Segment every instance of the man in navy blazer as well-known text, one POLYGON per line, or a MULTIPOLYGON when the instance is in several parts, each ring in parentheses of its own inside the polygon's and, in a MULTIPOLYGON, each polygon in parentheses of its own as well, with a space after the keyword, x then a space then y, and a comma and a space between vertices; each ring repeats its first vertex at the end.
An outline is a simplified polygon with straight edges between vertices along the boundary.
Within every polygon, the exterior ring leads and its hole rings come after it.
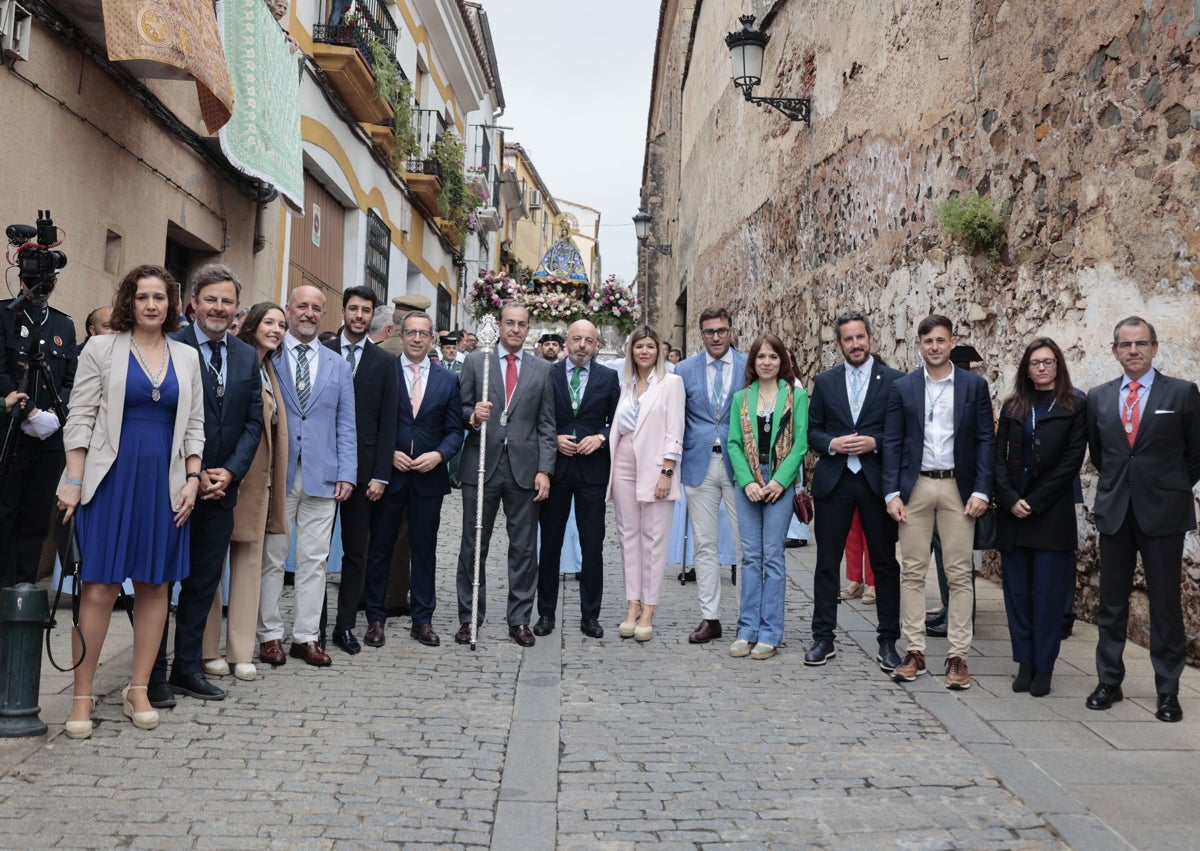
MULTIPOLYGON (((351 656, 362 650, 354 634, 358 605, 363 592, 370 533, 376 506, 388 483, 392 468, 392 438, 395 432, 398 383, 394 357, 366 338, 379 302, 375 292, 364 285, 343 290, 343 328, 339 336, 325 344, 345 359, 353 375, 357 448, 357 472, 354 491, 348 499, 339 505, 343 557, 341 579, 338 587, 337 612, 332 638, 336 645, 351 656)), ((382 646, 384 642, 383 624, 379 621, 377 630, 368 617, 368 631, 363 640, 370 646, 382 646)), ((321 633, 323 637, 326 618, 323 614, 321 633)))
POLYGON ((709 308, 699 316, 699 329, 705 351, 683 361, 676 366, 675 373, 684 380, 686 394, 685 429, 680 473, 686 496, 694 543, 696 578, 702 621, 688 637, 689 643, 702 645, 722 636, 720 620, 719 507, 724 500, 735 539, 740 563, 740 541, 738 537, 734 477, 727 453, 731 399, 734 393, 745 385, 745 355, 732 348, 732 320, 726 308, 709 308))
POLYGON ((547 635, 554 629, 558 595, 561 553, 573 500, 582 554, 579 582, 581 619, 580 630, 589 637, 602 638, 604 633, 599 621, 603 590, 603 544, 605 533, 606 492, 611 465, 607 441, 620 394, 620 382, 616 371, 594 361, 599 345, 599 333, 592 322, 582 319, 570 325, 564 342, 568 356, 551 367, 551 381, 555 397, 558 452, 551 481, 550 497, 540 512, 541 546, 538 570, 538 620, 533 629, 535 635, 547 635))
POLYGON ((837 341, 845 362, 817 375, 809 407, 809 446, 819 455, 809 488, 821 520, 816 524, 817 559, 814 574, 813 644, 804 656, 805 665, 820 666, 836 654, 834 642, 839 590, 839 567, 856 510, 860 517, 876 582, 878 664, 888 674, 900 663, 894 643, 899 638, 900 570, 895 554, 898 531, 896 521, 888 515, 883 501, 882 456, 885 416, 891 389, 902 373, 882 364, 871 353, 872 336, 867 318, 861 312, 851 311, 838 315, 835 325, 837 341))
MULTIPOLYGON (((357 433, 353 379, 348 362, 316 340, 325 311, 325 295, 316 287, 301 284, 292 291, 285 309, 289 329, 274 359, 288 425, 288 466, 286 479, 285 516, 289 528, 295 532, 295 606, 290 655, 316 667, 331 665, 331 659, 318 642, 320 616, 325 600, 325 570, 337 504, 351 497, 357 473, 357 433)), ((284 627, 280 612, 285 562, 290 545, 290 534, 267 535, 264 550, 258 631, 261 661, 277 667, 286 661, 282 646, 284 627)))
POLYGON ((436 607, 435 584, 437 542, 443 497, 451 491, 447 460, 456 454, 464 442, 459 377, 427 356, 434 340, 432 321, 425 313, 416 311, 405 314, 400 325, 404 351, 393 363, 398 388, 391 456, 391 471, 386 491, 376 508, 367 563, 366 593, 367 621, 382 634, 386 620, 386 593, 393 552, 403 519, 408 518, 410 552, 411 637, 426 646, 440 646, 440 639, 431 624, 436 607))
POLYGON ((209 264, 198 269, 192 278, 191 302, 195 315, 194 323, 171 336, 195 348, 200 362, 204 392, 205 440, 202 464, 200 495, 191 519, 190 573, 181 583, 177 607, 173 666, 167 678, 167 626, 147 691, 151 705, 162 708, 175 705, 175 693, 207 700, 221 700, 227 693, 209 682, 202 667, 202 639, 213 598, 219 585, 234 524, 233 514, 239 483, 248 470, 258 448, 263 426, 261 376, 255 349, 227 332, 238 311, 242 284, 235 273, 223 264, 209 264))
POLYGON ((1123 657, 1136 556, 1142 556, 1150 616, 1150 651, 1157 693, 1156 718, 1167 723, 1183 720, 1178 697, 1179 679, 1185 665, 1187 639, 1182 611, 1180 580, 1185 533, 1196 528, 1193 486, 1200 478, 1200 393, 1194 383, 1166 376, 1152 368, 1159 344, 1153 325, 1133 315, 1115 325, 1112 352, 1123 368, 1123 375, 1088 392, 1087 425, 1091 459, 1099 474, 1094 508, 1099 539, 1100 577, 1096 662, 1099 684, 1086 701, 1088 709, 1105 710, 1123 698, 1121 687, 1125 672, 1123 657))
POLYGON ((897 682, 910 681, 925 672, 925 588, 935 522, 941 541, 950 596, 948 610, 948 648, 945 687, 960 690, 971 687, 966 659, 971 647, 973 606, 972 563, 974 523, 988 508, 993 473, 995 432, 988 382, 950 362, 950 353, 957 342, 950 319, 933 314, 920 322, 917 334, 923 367, 896 380, 889 398, 885 424, 882 481, 888 513, 898 522, 901 551, 901 620, 908 653, 892 675, 897 682))

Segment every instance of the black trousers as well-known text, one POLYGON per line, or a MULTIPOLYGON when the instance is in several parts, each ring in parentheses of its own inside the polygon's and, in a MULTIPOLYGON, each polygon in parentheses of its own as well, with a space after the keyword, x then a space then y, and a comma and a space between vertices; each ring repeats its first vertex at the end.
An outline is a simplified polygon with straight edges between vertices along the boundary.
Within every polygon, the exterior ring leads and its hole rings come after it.
MULTIPOLYGON (((189 574, 181 583, 176 612, 175 652, 172 670, 182 675, 201 672, 203 636, 215 594, 220 584, 234 524, 233 509, 221 507, 218 501, 198 500, 190 518, 189 574)), ((167 679, 167 651, 168 619, 150 682, 157 683, 167 679)))
POLYGON ((1131 507, 1116 535, 1099 535, 1100 571, 1099 606, 1096 615, 1099 636, 1096 654, 1097 673, 1101 683, 1119 686, 1125 675, 1123 657, 1136 557, 1140 552, 1146 581, 1150 618, 1150 654, 1158 693, 1176 694, 1186 655, 1186 636, 1182 611, 1180 586, 1184 535, 1150 536, 1143 532, 1131 507))
POLYGON ((19 433, 16 444, 16 452, 0 501, 0 581, 0 587, 9 587, 22 582, 35 583, 42 547, 50 527, 52 506, 65 459, 61 441, 52 437, 47 443, 19 433))
MULTIPOLYGON (((337 631, 354 629, 357 611, 363 593, 372 524, 377 504, 366 498, 366 484, 355 485, 350 497, 338 507, 341 524, 342 559, 335 625, 337 631)), ((323 605, 320 627, 321 636, 326 635, 328 599, 323 605)))
POLYGON ((833 641, 837 622, 837 609, 840 586, 840 568, 854 511, 858 509, 875 578, 878 639, 896 641, 900 636, 899 616, 900 602, 899 566, 895 553, 899 527, 887 512, 881 496, 873 492, 863 473, 855 474, 846 469, 831 493, 822 498, 814 498, 817 557, 814 575, 814 607, 812 619, 812 634, 815 641, 833 641))
POLYGON ((541 546, 538 567, 538 615, 554 618, 556 614, 560 581, 561 553, 573 499, 582 555, 582 562, 579 580, 581 618, 599 618, 603 594, 603 543, 605 534, 606 486, 584 483, 576 470, 571 470, 560 480, 553 483, 548 500, 542 504, 540 515, 541 546))
POLYGON ((368 622, 385 622, 387 614, 386 597, 396 542, 404 519, 408 519, 409 539, 409 583, 412 624, 418 626, 431 624, 436 607, 436 550, 440 524, 443 495, 426 496, 414 494, 410 475, 409 481, 397 491, 385 493, 376 506, 366 576, 366 610, 368 622))

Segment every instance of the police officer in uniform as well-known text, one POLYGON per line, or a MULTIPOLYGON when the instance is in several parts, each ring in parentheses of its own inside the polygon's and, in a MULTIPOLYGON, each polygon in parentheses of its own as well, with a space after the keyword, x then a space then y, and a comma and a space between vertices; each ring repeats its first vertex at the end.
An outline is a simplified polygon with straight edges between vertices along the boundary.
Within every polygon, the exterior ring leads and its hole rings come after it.
MULTIPOLYGON (((15 408, 12 415, 22 421, 15 423, 0 411, 0 436, 7 435, 11 424, 16 430, 16 451, 0 500, 0 580, 0 587, 35 581, 42 546, 49 530, 55 491, 65 460, 61 426, 53 409, 52 396, 41 374, 31 362, 32 351, 39 342, 55 390, 66 404, 76 371, 76 333, 72 318, 58 310, 27 298, 16 306, 17 299, 0 301, 0 398, 17 389, 27 367, 33 370, 28 402, 23 412, 15 408)), ((27 292, 26 282, 22 281, 22 294, 27 292)))

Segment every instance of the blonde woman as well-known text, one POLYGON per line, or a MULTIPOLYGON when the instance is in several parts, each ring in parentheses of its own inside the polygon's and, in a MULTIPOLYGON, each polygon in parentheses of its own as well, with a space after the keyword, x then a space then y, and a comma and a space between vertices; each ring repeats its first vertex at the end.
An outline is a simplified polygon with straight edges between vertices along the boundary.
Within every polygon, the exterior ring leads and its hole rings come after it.
POLYGON ((620 637, 645 642, 653 637, 653 618, 662 585, 675 501, 680 497, 680 487, 674 472, 682 453, 685 398, 683 380, 665 370, 666 349, 656 331, 645 325, 633 331, 628 344, 620 398, 610 433, 612 459, 608 497, 613 502, 623 559, 627 614, 619 629, 620 637))

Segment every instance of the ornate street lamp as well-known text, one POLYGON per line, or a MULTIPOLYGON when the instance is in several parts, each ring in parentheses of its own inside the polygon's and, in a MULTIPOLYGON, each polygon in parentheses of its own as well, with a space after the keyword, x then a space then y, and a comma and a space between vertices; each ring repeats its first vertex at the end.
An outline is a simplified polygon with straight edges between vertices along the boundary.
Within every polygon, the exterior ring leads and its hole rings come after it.
POLYGON ((633 216, 636 239, 646 248, 655 251, 664 256, 672 256, 672 247, 668 244, 652 244, 648 242, 650 226, 654 218, 643 209, 639 209, 638 213, 633 216))
POLYGON ((744 27, 739 31, 727 34, 725 41, 729 49, 733 68, 733 84, 742 90, 745 100, 753 104, 771 106, 793 121, 801 121, 810 125, 811 98, 756 97, 752 95, 753 88, 761 83, 765 48, 770 39, 770 35, 752 27, 756 16, 745 15, 738 18, 744 27))

